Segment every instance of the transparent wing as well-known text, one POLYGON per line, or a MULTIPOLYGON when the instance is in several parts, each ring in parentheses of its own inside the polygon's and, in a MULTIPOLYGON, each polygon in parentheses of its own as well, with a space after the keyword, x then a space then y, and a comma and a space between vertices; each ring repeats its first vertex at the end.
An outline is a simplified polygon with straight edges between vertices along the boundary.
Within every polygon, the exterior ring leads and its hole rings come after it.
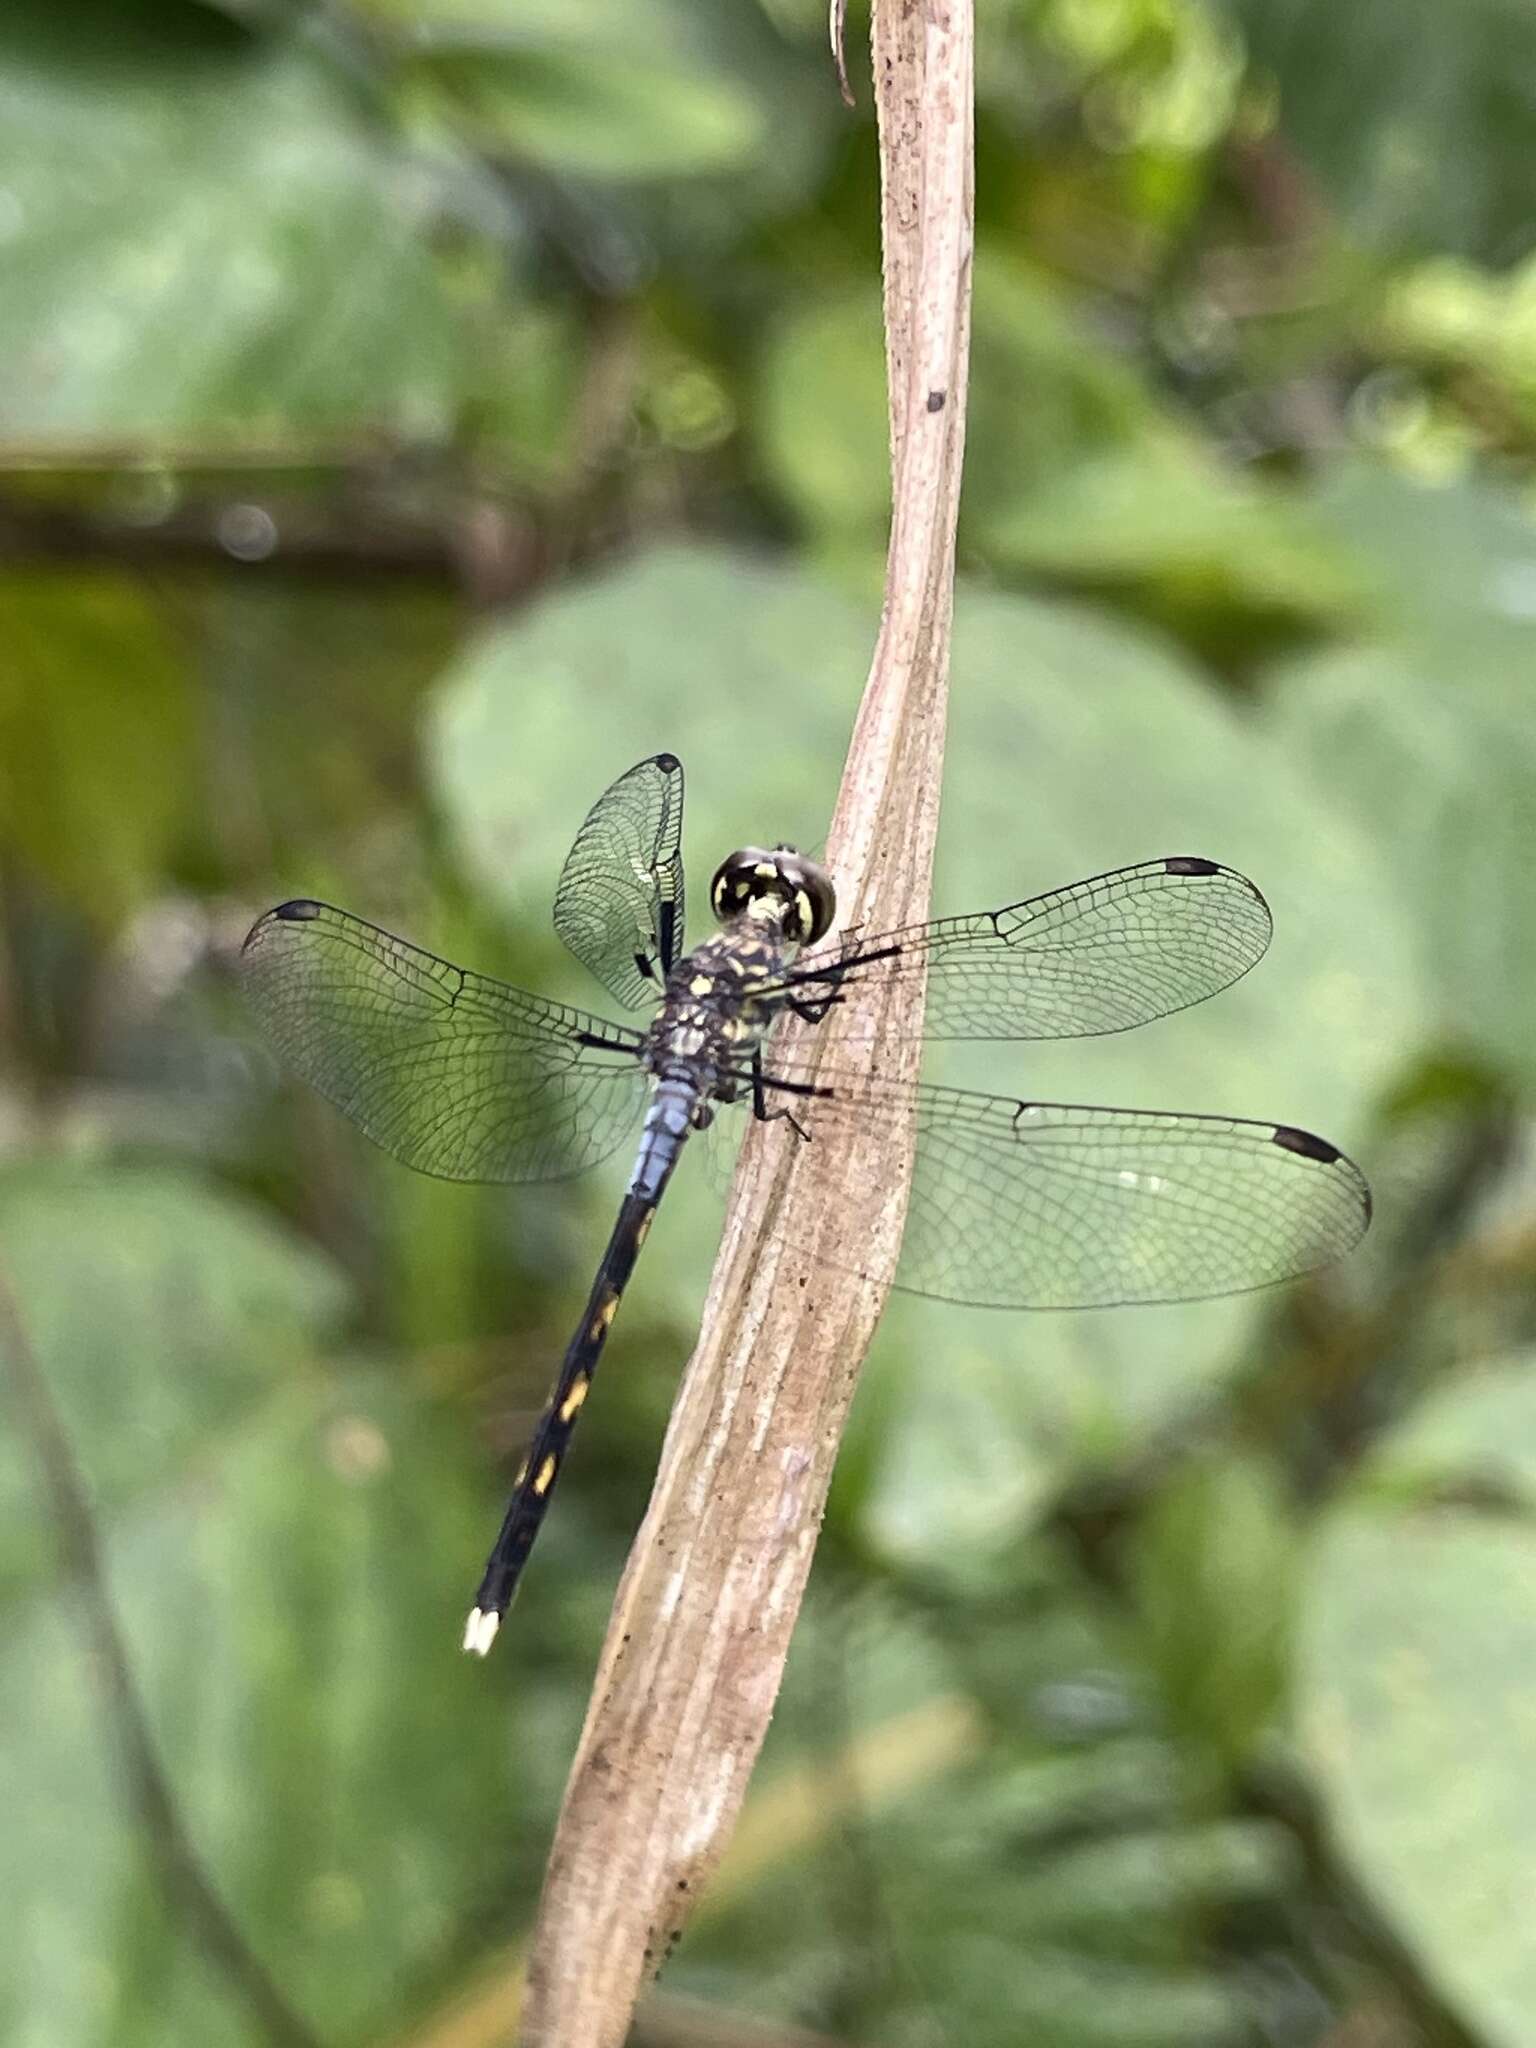
MULTIPOLYGON (((850 1122, 866 1130, 913 1133, 916 1165, 896 1285, 908 1292, 971 1305, 1045 1309, 1173 1302, 1245 1291, 1294 1277, 1342 1257, 1360 1240, 1370 1220, 1370 1190, 1357 1167, 1327 1141, 1288 1126, 1209 1116, 1038 1103, 925 1084, 901 1085, 822 1071, 816 1080, 833 1094, 812 1099, 768 1088, 772 1106, 790 1108, 813 1144, 850 1122)), ((783 1142, 801 1143, 785 1121, 783 1142)))
POLYGON ((666 973, 684 949, 684 877, 680 851, 684 788, 683 768, 675 756, 663 752, 636 765, 606 790, 586 817, 564 865, 554 904, 554 926, 570 950, 628 1010, 645 1010, 658 999, 666 973))
POLYGON ((634 1035, 597 1016, 550 1003, 497 981, 462 970, 336 908, 303 898, 277 907, 257 921, 244 943, 238 972, 246 998, 286 1063, 395 1158, 421 1171, 456 1181, 509 1182, 557 1178, 580 1171, 610 1154, 634 1126, 645 1094, 645 1079, 633 1055, 634 1035))
POLYGON ((1267 905, 1255 885, 1229 868, 1193 856, 1151 860, 993 911, 948 918, 879 935, 845 935, 838 958, 805 960, 787 979, 792 991, 808 998, 852 990, 867 977, 896 978, 926 972, 925 1039, 1059 1039, 1123 1031, 1199 1002, 1233 983, 1263 956, 1273 928, 1267 905))

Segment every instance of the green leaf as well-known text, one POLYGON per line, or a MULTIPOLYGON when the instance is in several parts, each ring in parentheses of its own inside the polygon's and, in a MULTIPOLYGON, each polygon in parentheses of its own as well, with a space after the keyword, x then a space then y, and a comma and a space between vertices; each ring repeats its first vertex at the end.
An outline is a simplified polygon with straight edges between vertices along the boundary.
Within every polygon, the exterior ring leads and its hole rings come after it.
POLYGON ((1529 1025, 1536 996, 1536 962, 1528 943, 1536 902, 1536 841, 1527 812, 1536 762, 1536 727, 1515 680, 1432 674, 1392 650, 1333 652, 1288 665, 1274 676, 1269 725, 1284 747, 1311 764, 1318 792, 1369 833, 1372 857, 1392 877, 1401 902, 1416 910, 1411 929, 1422 983, 1431 1000, 1415 1024, 1432 1046, 1475 1050, 1524 1078, 1536 1074, 1536 1050, 1529 1025))
POLYGON ((1536 658, 1536 525, 1516 495, 1488 483, 1470 482, 1428 486, 1408 480, 1384 465, 1344 460, 1326 471, 1311 498, 1315 517, 1347 554, 1374 601, 1375 629, 1457 681, 1472 671, 1503 678, 1514 693, 1536 658))
POLYGON ((489 48, 432 50, 413 61, 408 76, 443 93, 482 147, 525 155, 546 164, 594 178, 654 178, 724 171, 744 165, 756 154, 765 134, 754 97, 730 80, 594 43, 571 49, 527 48, 505 54, 489 48))
POLYGON ((1438 1397, 1424 1403, 1390 1438, 1371 1464, 1371 1484, 1420 1498, 1434 1491, 1468 1489, 1513 1503, 1523 1516, 1536 1517, 1536 1362, 1526 1356, 1468 1373, 1438 1397))
POLYGON ((195 736, 194 709, 184 657, 151 598, 132 580, 107 573, 41 572, 0 578, 0 638, 7 652, 0 669, 0 844, 6 844, 82 914, 108 928, 158 884, 187 819, 195 736))
MULTIPOLYGON (((1158 410, 1132 369, 1082 331, 1057 288, 1016 263, 979 252, 968 422, 967 523, 984 534, 1000 512, 1086 456, 1123 445, 1155 421, 1158 410)), ((878 290, 863 288, 796 307, 768 339, 759 374, 763 457, 772 478, 811 529, 837 531, 856 524, 873 534, 883 527, 889 497, 886 408, 878 290)))
POLYGON ((876 544, 889 514, 889 434, 882 351, 880 301, 876 291, 859 290, 809 303, 787 316, 769 336, 759 367, 756 424, 761 454, 769 478, 809 531, 828 538, 853 532, 876 544))
POLYGON ((1289 1646, 1295 1538, 1274 1473, 1257 1459, 1235 1455, 1194 1459, 1161 1487, 1137 1527, 1129 1563, 1141 1636, 1173 1722, 1187 1742, 1226 1765, 1240 1764, 1269 1729, 1280 1705, 1289 1646))
POLYGON ((1531 106, 1536 97, 1536 14, 1524 0, 1380 0, 1229 0, 1243 25, 1255 65, 1278 84, 1281 133, 1346 214, 1355 233, 1380 246, 1456 250, 1502 261, 1528 239, 1530 198, 1527 170, 1531 106))
MULTIPOLYGON (((293 1365, 294 1354, 340 1318, 347 1295, 334 1269, 242 1202, 213 1196, 198 1182, 164 1171, 115 1172, 53 1163, 12 1168, 0 1178, 0 1258, 30 1342, 50 1380, 52 1395, 101 1506, 109 1511, 165 1484, 293 1365)), ((15 1433, 7 1436, 6 1525, 11 1554, 6 1578, 33 1570, 49 1550, 35 1514, 29 1514, 15 1433)))
MULTIPOLYGON (((1536 1781, 1530 1769, 1536 1673, 1536 1523, 1528 1511, 1511 1518, 1404 1502, 1388 1494, 1375 1501, 1357 1496, 1330 1519, 1313 1561, 1296 1673, 1301 1736, 1325 1800, 1338 1848, 1411 1951, 1418 1966, 1475 2037, 1495 2048, 1528 2048, 1536 1994, 1536 1952, 1528 1937, 1528 1902, 1536 1893, 1536 1781)), ((1536 1410, 1529 1396, 1536 1359, 1529 1355, 1450 1390, 1384 1448, 1366 1483, 1428 1468, 1476 1487, 1493 1471, 1519 1471, 1523 1488, 1536 1461, 1536 1410)))
MULTIPOLYGON (((1226 604, 1332 624, 1357 603, 1357 586, 1339 550, 1300 498, 1228 475, 1119 354, 1097 340, 1058 288, 1019 265, 982 254, 978 266, 963 530, 966 543, 999 564, 1083 583, 1165 586, 1196 611, 1226 604)), ((769 340, 760 367, 757 423, 765 467, 804 524, 825 543, 857 535, 873 546, 882 537, 889 506, 887 427, 878 294, 861 291, 811 302, 789 316, 769 340)))
MULTIPOLYGON (((550 1772, 528 1730, 543 1709, 536 1678, 521 1688, 522 1737, 508 1742, 504 1689, 457 1654, 457 1619, 496 1514, 466 1455, 464 1418, 418 1396, 399 1372, 327 1365, 314 1350, 346 1299, 330 1266, 246 1207, 176 1175, 26 1170, 0 1183, 0 1256, 85 1479, 111 1595, 155 1748, 201 1868, 287 1998, 327 2039, 368 2036, 447 1983, 464 1926, 485 1898, 527 1900, 511 1870, 537 1868, 517 1847, 550 1772)), ((117 1709, 96 1665, 79 1589, 35 1560, 8 1600, 0 1702, 10 1734, 0 1761, 0 1883, 22 1917, 0 1967, 0 2013, 6 2037, 89 2048, 147 2048, 170 2041, 263 2039, 167 1889, 122 1761, 117 1709)), ((5 1549, 14 1570, 22 1551, 53 1553, 46 1508, 7 1471, 5 1549)), ((7 1455, 19 1467, 29 1447, 11 1431, 7 1455)))
POLYGON ((380 38, 406 94, 421 110, 493 155, 507 157, 515 179, 531 164, 560 178, 602 181, 605 193, 567 192, 559 210, 578 237, 591 230, 590 257, 601 268, 616 260, 626 272, 642 254, 647 265, 674 252, 685 265, 698 263, 711 243, 736 246, 744 217, 808 201, 835 118, 836 94, 816 97, 817 69, 754 7, 721 8, 708 0, 537 0, 509 10, 502 0, 361 0, 386 31, 380 38), (660 180, 676 181, 664 194, 644 189, 660 180))
POLYGON ((5 238, 7 287, 0 299, 0 434, 46 443, 124 439, 156 446, 225 437, 375 430, 417 435, 444 434, 452 424, 464 361, 459 315, 440 282, 425 236, 432 193, 315 63, 231 35, 169 47, 110 32, 68 39, 31 6, 7 11, 0 41, 0 232, 5 238))
POLYGON ((1522 614, 1536 585, 1536 534, 1508 503, 1489 493, 1424 490, 1367 474, 1345 473, 1324 490, 1320 503, 1375 584, 1381 644, 1332 650, 1283 664, 1271 672, 1267 724, 1278 745, 1309 772, 1320 798, 1362 830, 1402 904, 1414 908, 1410 928, 1430 1006, 1418 1028, 1449 1047, 1474 1049, 1518 1075, 1536 1075, 1530 1020, 1536 1000, 1536 960, 1527 941, 1536 916, 1536 833, 1531 830, 1530 790, 1536 785, 1536 721, 1529 678, 1536 655, 1536 620, 1522 614))
POLYGON ((987 545, 1002 562, 1087 583, 1168 585, 1197 610, 1244 605, 1331 625, 1360 607, 1358 578, 1302 498, 1228 473, 1190 437, 1160 430, 1147 433, 1120 451, 1077 463, 1005 509, 987 526, 987 545))
MULTIPOLYGON (((1420 998, 1407 963, 1404 904, 1316 783, 1161 643, 1074 608, 962 589, 958 595, 949 781, 953 826, 941 839, 938 911, 994 905, 1154 853, 1201 853, 1235 863, 1268 890, 1279 930, 1269 959, 1216 1005, 1151 1029, 1086 1045, 965 1050, 941 1068, 947 1078, 1045 1099, 1131 1103, 1276 1117, 1357 1142, 1371 1093, 1406 1050, 1420 998)), ((767 836, 814 848, 822 838, 877 619, 796 570, 718 551, 669 549, 592 579, 486 631, 446 677, 427 741, 442 805, 474 876, 517 918, 543 919, 565 849, 598 789, 641 756, 668 747, 686 759, 693 904, 728 847, 767 836)), ((864 1510, 871 1539, 909 1560, 1004 1551, 1062 1477, 1127 1442, 1225 1369, 1265 1303, 1253 1300, 1138 1313, 1010 1318, 909 1303, 886 1317, 882 1368, 896 1378, 864 1510)), ((691 1316, 715 1235, 701 1219, 697 1235, 678 1227, 667 1276, 681 1317, 691 1316)), ((572 965, 558 987, 578 1002, 602 999, 572 965)))

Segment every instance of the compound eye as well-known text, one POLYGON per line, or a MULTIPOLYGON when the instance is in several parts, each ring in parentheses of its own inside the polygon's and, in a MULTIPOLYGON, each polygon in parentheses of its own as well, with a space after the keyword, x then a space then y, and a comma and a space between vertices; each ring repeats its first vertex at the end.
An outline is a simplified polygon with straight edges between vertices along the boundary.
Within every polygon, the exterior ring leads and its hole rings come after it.
POLYGON ((794 888, 796 939, 800 944, 813 944, 826 934, 834 919, 836 908, 835 892, 829 873, 815 862, 799 860, 789 878, 794 888))
POLYGON ((830 876, 823 870, 818 869, 811 893, 815 915, 807 943, 814 943, 826 935, 834 922, 837 908, 835 890, 830 876))
POLYGON ((751 849, 741 849, 727 857, 717 869, 711 883, 710 901, 716 918, 722 922, 740 915, 753 895, 762 886, 755 878, 755 860, 762 858, 751 849))

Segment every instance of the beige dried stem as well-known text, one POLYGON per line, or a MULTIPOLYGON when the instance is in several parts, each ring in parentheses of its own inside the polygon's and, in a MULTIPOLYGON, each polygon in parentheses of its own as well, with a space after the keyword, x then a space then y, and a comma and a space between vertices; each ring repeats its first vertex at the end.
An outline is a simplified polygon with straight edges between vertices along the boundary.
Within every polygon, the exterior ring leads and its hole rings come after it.
MULTIPOLYGON (((652 1499, 618 1593, 583 1734, 566 1791, 532 1946, 522 2039, 528 2048, 620 2048, 639 1993, 670 1951, 727 1843, 774 1706, 852 1392, 893 1273, 905 1201, 904 1162, 853 1134, 767 1147, 754 1132, 742 1161, 697 1345, 674 1410, 652 1499), (818 1221, 820 1257, 785 1248, 773 1225, 787 1206, 818 1221)), ((844 923, 888 929, 924 915, 937 824, 965 405, 972 231, 972 0, 875 0, 872 33, 882 175, 882 222, 894 509, 881 628, 827 844, 844 923)), ((901 1072, 921 996, 892 985, 874 1021, 889 1069, 901 1072)), ((842 1010, 815 1034, 833 1063, 842 1010)))

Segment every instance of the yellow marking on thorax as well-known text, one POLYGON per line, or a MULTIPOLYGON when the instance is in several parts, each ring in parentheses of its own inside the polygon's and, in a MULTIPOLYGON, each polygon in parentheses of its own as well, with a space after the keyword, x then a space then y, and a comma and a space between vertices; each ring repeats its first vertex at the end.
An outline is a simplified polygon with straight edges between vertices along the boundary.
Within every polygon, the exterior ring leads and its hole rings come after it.
POLYGON ((559 1420, 568 1425, 584 1403, 589 1390, 590 1382, 587 1377, 583 1376, 574 1381, 566 1398, 559 1410, 559 1420))
POLYGON ((693 978, 689 984, 689 992, 696 997, 700 997, 710 994, 714 985, 710 976, 700 975, 693 978))
POLYGON ((535 1495, 541 1497, 548 1492, 556 1473, 557 1461, 554 1455, 550 1454, 544 1459, 533 1482, 533 1491, 535 1495))

